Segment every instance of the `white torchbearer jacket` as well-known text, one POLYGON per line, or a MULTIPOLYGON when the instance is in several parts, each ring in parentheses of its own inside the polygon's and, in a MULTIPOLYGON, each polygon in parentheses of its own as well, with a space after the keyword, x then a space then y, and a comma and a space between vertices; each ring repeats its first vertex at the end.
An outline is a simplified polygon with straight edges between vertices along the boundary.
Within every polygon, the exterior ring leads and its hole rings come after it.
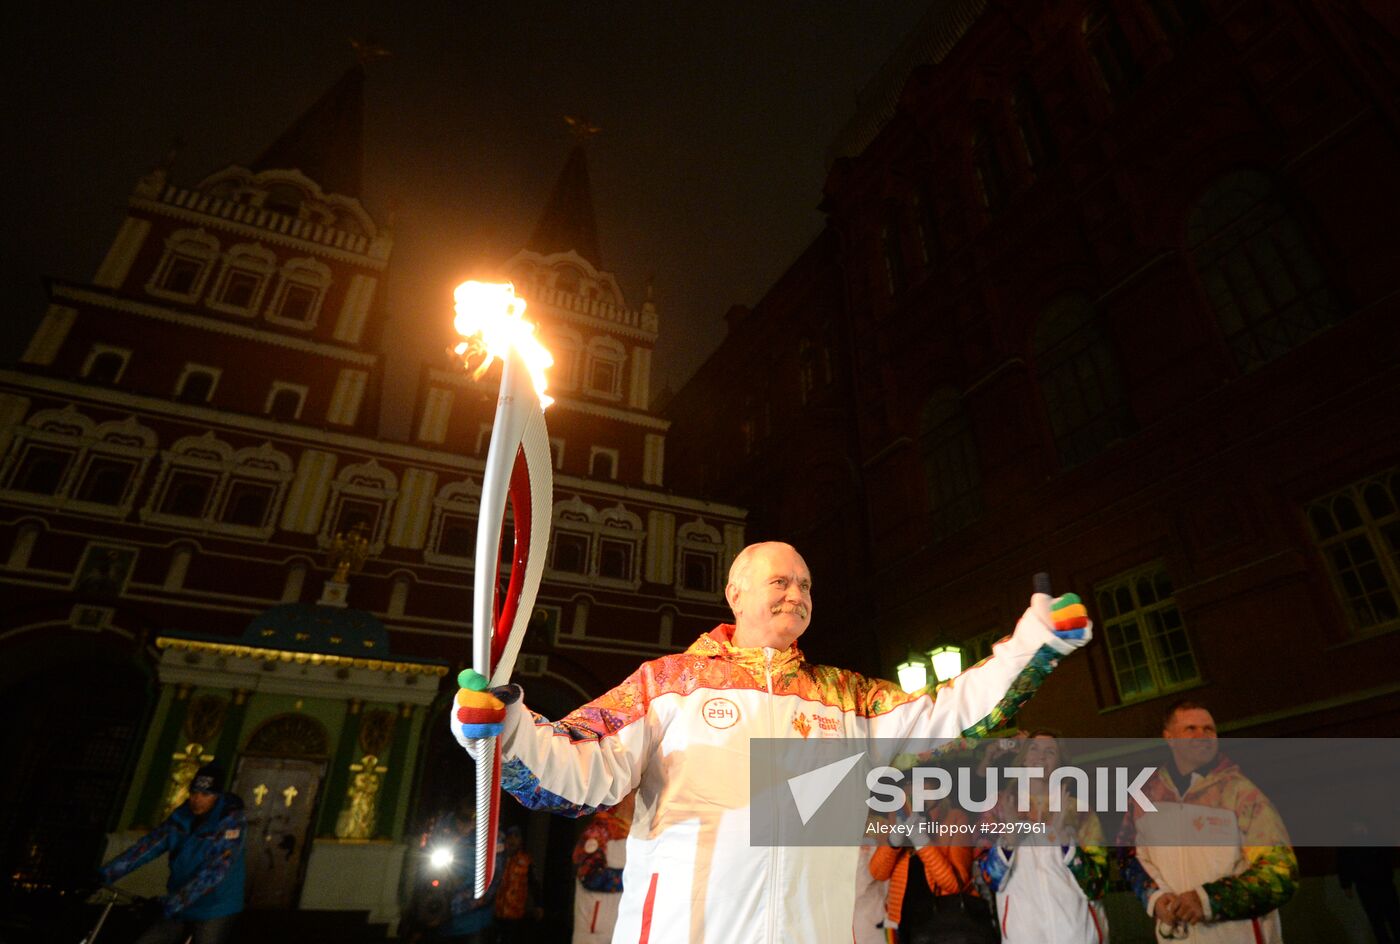
POLYGON ((614 942, 718 944, 850 944, 858 847, 756 847, 750 845, 749 740, 755 737, 934 738, 982 735, 1006 723, 1065 655, 1090 640, 1090 628, 1078 639, 1064 639, 1052 629, 1050 597, 1038 593, 1010 636, 993 645, 993 655, 937 691, 908 695, 893 683, 806 662, 795 645, 784 651, 733 647, 733 626, 723 625, 699 638, 686 652, 649 661, 610 692, 553 724, 514 704, 509 707, 502 736, 503 786, 528 807, 579 816, 615 804, 638 788, 614 942))

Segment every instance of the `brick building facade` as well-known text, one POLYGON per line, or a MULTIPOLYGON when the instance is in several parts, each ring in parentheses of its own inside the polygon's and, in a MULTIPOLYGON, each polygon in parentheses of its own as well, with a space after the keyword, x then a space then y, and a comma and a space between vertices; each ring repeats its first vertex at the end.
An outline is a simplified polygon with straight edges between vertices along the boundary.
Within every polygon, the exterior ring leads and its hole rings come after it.
MULTIPOLYGON (((17 365, 0 371, 0 542, 7 607, 0 621, 0 697, 25 723, 7 727, 3 857, 16 889, 40 890, 88 872, 108 830, 117 845, 158 821, 200 761, 218 758, 250 795, 316 798, 302 819, 285 828, 298 851, 289 875, 254 877, 253 898, 265 905, 369 910, 374 921, 396 921, 406 850, 421 817, 453 805, 470 777, 466 757, 447 736, 445 716, 456 670, 468 660, 477 498, 496 394, 494 375, 476 384, 445 359, 423 365, 410 439, 396 442, 379 434, 386 280, 394 238, 361 203, 359 172, 363 72, 355 67, 250 166, 231 166, 187 187, 159 168, 136 184, 112 247, 91 281, 53 279, 47 313, 17 365)), ((721 574, 744 540, 744 511, 667 490, 663 478, 668 424, 648 411, 651 355, 661 320, 651 300, 632 307, 599 258, 584 153, 576 147, 528 246, 504 264, 557 357, 548 422, 555 455, 556 535, 518 672, 535 709, 556 717, 621 680, 641 659, 678 650, 725 617, 721 574)), ((547 869, 567 871, 572 825, 531 821, 531 842, 547 869)))

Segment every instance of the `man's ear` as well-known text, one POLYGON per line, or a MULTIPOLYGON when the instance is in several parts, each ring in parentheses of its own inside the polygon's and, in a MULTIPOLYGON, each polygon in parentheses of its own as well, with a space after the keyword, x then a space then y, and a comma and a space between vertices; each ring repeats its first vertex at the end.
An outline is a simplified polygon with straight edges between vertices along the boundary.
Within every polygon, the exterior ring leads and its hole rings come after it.
POLYGON ((728 583, 725 589, 725 597, 732 611, 737 617, 738 613, 736 608, 740 592, 739 588, 733 583, 728 583))

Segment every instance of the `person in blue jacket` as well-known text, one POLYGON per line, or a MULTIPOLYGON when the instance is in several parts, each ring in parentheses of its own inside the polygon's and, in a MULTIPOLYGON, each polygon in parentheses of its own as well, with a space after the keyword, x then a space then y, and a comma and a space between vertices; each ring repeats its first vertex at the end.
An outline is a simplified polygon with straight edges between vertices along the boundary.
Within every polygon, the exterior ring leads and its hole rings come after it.
POLYGON ((162 917, 144 932, 136 944, 174 944, 192 933, 194 944, 226 944, 237 915, 244 909, 244 850, 246 819, 241 798, 223 791, 224 771, 216 763, 200 767, 191 782, 188 797, 163 823, 99 870, 103 884, 110 884, 165 852, 169 854, 170 873, 166 895, 161 898, 162 917))

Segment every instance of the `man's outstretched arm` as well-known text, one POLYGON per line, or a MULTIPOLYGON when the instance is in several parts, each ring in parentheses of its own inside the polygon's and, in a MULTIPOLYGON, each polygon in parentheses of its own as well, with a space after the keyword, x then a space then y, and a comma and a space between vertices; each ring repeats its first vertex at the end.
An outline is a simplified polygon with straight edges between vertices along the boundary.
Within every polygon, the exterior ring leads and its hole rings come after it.
POLYGON ((982 737, 1009 723, 1064 657, 1092 640, 1092 625, 1079 598, 1071 593, 1057 599, 1043 593, 1035 593, 1011 635, 993 645, 992 655, 940 687, 910 696, 891 683, 877 681, 867 693, 864 711, 872 718, 871 736, 905 739, 909 738, 982 737))

